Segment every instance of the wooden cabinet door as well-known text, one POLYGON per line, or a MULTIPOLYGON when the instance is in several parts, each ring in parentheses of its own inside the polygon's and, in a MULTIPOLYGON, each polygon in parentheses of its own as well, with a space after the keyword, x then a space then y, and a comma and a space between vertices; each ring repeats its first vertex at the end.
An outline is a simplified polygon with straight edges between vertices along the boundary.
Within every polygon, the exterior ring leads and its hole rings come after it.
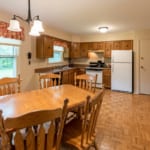
POLYGON ((104 50, 105 48, 105 42, 97 42, 97 50, 104 50))
POLYGON ((74 85, 74 71, 75 73, 74 69, 72 69, 68 71, 68 84, 70 84, 74 85))
POLYGON ((88 42, 88 50, 104 50, 105 46, 105 42, 88 42))
POLYGON ((80 43, 76 42, 73 42, 71 45, 71 58, 80 58, 81 57, 80 52, 80 43))
POLYGON ((53 57, 53 39, 50 37, 46 35, 41 35, 41 36, 36 38, 36 57, 39 58, 48 58, 53 57))
POLYGON ((125 40, 121 41, 121 49, 124 50, 132 50, 133 48, 133 41, 131 40, 125 40))
POLYGON ((103 72, 103 83, 105 88, 111 88, 111 69, 104 69, 103 72))
POLYGON ((80 54, 82 58, 87 58, 88 56, 88 43, 80 43, 80 54))
POLYGON ((68 71, 63 71, 62 74, 62 84, 68 84, 68 71))
POLYGON ((45 58, 53 57, 53 39, 51 37, 47 36, 45 37, 44 38, 44 48, 43 49, 45 58))
POLYGON ((105 42, 104 55, 104 57, 109 58, 111 57, 111 51, 113 47, 113 42, 109 41, 107 42, 105 42))
POLYGON ((113 41, 113 50, 121 50, 121 41, 113 41))

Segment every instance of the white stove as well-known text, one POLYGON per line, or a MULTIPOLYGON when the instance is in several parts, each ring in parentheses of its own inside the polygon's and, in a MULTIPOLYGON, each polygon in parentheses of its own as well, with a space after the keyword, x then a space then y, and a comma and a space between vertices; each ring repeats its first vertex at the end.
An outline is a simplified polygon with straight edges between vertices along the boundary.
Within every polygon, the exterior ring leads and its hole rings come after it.
POLYGON ((103 84, 102 80, 103 82, 102 77, 102 69, 98 67, 86 67, 86 74, 94 75, 97 74, 97 80, 96 87, 98 88, 102 88, 102 82, 103 84))

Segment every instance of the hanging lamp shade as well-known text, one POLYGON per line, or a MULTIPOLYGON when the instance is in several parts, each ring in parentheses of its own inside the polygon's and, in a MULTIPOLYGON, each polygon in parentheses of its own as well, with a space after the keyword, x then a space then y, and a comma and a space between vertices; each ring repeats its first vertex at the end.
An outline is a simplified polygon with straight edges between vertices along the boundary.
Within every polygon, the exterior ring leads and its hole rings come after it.
POLYGON ((39 32, 44 32, 44 30, 42 22, 39 20, 34 20, 33 24, 33 28, 37 30, 39 32))
POLYGON ((34 36, 40 36, 40 34, 36 27, 32 26, 30 31, 29 34, 29 35, 34 36))
POLYGON ((32 19, 31 14, 30 0, 28 0, 28 10, 27 19, 25 19, 17 15, 13 15, 13 17, 10 21, 10 23, 8 29, 8 30, 18 32, 22 31, 21 30, 19 22, 18 23, 17 18, 26 22, 30 25, 33 24, 33 26, 31 26, 31 31, 30 29, 29 35, 35 36, 39 36, 41 32, 44 32, 44 29, 42 23, 39 18, 39 15, 34 16, 32 19))
POLYGON ((20 32, 22 31, 20 27, 20 25, 19 21, 15 19, 11 19, 10 22, 9 27, 7 28, 9 31, 20 32))

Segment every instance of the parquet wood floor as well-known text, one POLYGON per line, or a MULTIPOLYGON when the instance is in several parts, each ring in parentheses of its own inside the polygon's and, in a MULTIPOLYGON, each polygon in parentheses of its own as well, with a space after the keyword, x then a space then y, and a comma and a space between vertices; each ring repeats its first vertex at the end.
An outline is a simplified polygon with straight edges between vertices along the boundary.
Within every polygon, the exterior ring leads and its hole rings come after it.
POLYGON ((150 95, 140 95, 130 94, 118 92, 113 92, 109 90, 106 90, 106 91, 102 105, 100 114, 98 119, 97 128, 97 140, 98 146, 100 150, 150 150, 150 95))

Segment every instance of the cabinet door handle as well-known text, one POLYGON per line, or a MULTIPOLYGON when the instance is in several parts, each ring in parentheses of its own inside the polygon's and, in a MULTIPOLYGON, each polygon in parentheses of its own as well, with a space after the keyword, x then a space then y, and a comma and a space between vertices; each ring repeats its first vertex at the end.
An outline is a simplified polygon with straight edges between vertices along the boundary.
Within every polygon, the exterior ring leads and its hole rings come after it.
POLYGON ((141 66, 141 69, 144 69, 144 66, 141 66))

